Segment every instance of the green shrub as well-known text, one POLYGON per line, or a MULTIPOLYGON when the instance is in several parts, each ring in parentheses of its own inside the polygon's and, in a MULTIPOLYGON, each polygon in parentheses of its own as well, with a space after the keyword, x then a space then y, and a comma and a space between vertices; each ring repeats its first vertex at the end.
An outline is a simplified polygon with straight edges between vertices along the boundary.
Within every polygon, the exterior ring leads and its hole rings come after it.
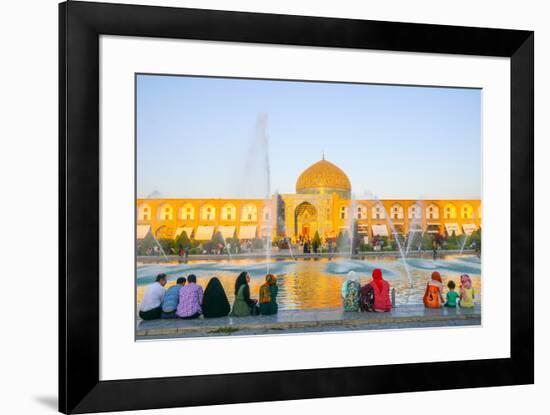
POLYGON ((321 240, 318 231, 316 231, 314 235, 314 237, 312 241, 312 247, 314 252, 316 252, 318 251, 321 244, 321 240))
POLYGON ((458 239, 454 230, 453 229, 451 236, 448 237, 447 242, 447 249, 451 250, 455 250, 459 248, 458 241, 458 239))
POLYGON ((166 255, 170 255, 174 252, 172 250, 173 240, 169 239, 159 239, 158 241, 161 246, 163 250, 166 255))
POLYGON ((240 246, 240 242, 238 238, 239 237, 233 236, 235 237, 229 238, 226 241, 226 242, 231 245, 231 253, 238 253, 241 251, 240 246))
POLYGON ((463 234, 457 237, 457 249, 459 249, 463 247, 463 245, 466 250, 467 246, 467 239, 469 239, 469 237, 467 235, 463 234))
POLYGON ((339 252, 349 250, 350 245, 350 241, 348 232, 341 230, 337 238, 336 243, 336 251, 339 252))
POLYGON ((257 238, 252 240, 252 249, 261 249, 265 248, 265 244, 264 240, 260 239, 261 238, 257 238))
POLYGON ((479 250, 480 248, 481 250, 481 229, 478 229, 471 234, 467 243, 468 246, 475 242, 479 250))
POLYGON ((425 232, 422 237, 421 246, 423 250, 432 250, 433 248, 433 239, 432 235, 426 232, 425 232))
POLYGON ((143 240, 139 240, 137 243, 137 249, 138 255, 146 255, 147 250, 151 248, 151 252, 157 244, 153 235, 151 231, 149 231, 143 240))
POLYGON ((192 243, 187 234, 184 230, 174 241, 173 243, 173 247, 176 253, 178 253, 180 249, 188 249, 192 247, 192 243))
POLYGON ((361 252, 368 252, 373 251, 373 247, 369 244, 361 244, 359 248, 361 252))
POLYGON ((286 210, 284 201, 280 194, 277 194, 277 199, 276 204, 277 202, 276 215, 276 234, 279 236, 283 236, 285 233, 285 212, 286 210))

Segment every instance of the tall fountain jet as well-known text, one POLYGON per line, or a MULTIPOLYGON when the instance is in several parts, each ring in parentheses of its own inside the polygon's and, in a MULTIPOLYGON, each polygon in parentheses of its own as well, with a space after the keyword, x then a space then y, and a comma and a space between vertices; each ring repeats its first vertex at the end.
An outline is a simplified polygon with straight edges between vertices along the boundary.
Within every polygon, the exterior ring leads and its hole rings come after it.
POLYGON ((270 224, 275 227, 276 231, 276 235, 284 237, 286 242, 288 242, 288 247, 290 256, 294 261, 294 257, 292 249, 292 241, 288 238, 286 234, 285 213, 285 207, 280 195, 278 191, 275 190, 273 200, 273 208, 274 212, 273 219, 274 221, 270 224))
POLYGON ((385 215, 387 222, 390 226, 393 237, 396 242, 398 249, 400 255, 402 260, 404 269, 408 280, 409 286, 412 287, 413 285, 412 279, 410 273, 406 257, 403 247, 398 236, 398 234, 391 218, 391 215, 387 211, 383 203, 381 203, 384 210, 385 215))
POLYGON ((463 236, 462 242, 460 250, 460 254, 463 254, 463 252, 465 248, 466 242, 468 241, 469 237, 468 235, 464 233, 463 236))
POLYGON ((349 253, 350 259, 352 259, 354 254, 353 249, 354 251, 355 233, 355 226, 357 205, 355 195, 352 195, 349 208, 348 217, 348 229, 350 242, 349 253))
MULTIPOLYGON (((230 262, 232 259, 231 253, 230 251, 230 247, 229 247, 225 238, 223 234, 223 233, 220 232, 220 235, 222 239, 224 246, 224 248, 227 252, 229 260, 230 262)), ((223 251, 223 248, 222 251, 221 250, 220 255, 223 251)))
POLYGON ((422 225, 423 205, 422 200, 417 200, 414 206, 414 214, 412 220, 409 224, 409 234, 408 234, 405 252, 405 256, 408 256, 409 252, 413 249, 420 250, 422 245, 422 241, 424 234, 422 225), (420 209, 420 212, 419 212, 415 209, 420 209))
MULTIPOLYGON (((257 117, 255 135, 256 140, 259 144, 263 155, 265 166, 265 200, 271 200, 271 177, 269 151, 269 137, 267 133, 267 122, 268 118, 266 113, 260 113, 257 117)), ((269 269, 271 257, 272 234, 273 228, 273 219, 275 216, 275 211, 269 211, 269 215, 268 218, 262 217, 262 223, 264 223, 264 228, 260 230, 265 238, 266 273, 269 273, 269 269)), ((275 210, 273 206, 270 206, 271 210, 275 210)))
POLYGON ((161 253, 167 263, 169 261, 167 256, 162 246, 153 232, 151 232, 152 235, 159 249, 160 254, 161 253))

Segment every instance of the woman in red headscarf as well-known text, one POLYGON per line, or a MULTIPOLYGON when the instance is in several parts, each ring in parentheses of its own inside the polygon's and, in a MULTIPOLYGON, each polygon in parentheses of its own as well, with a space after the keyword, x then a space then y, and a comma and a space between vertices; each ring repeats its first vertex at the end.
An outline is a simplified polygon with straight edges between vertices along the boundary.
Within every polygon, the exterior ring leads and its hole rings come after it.
POLYGON ((428 282, 425 293, 423 299, 425 307, 430 308, 440 308, 443 302, 442 291, 442 280, 439 272, 434 271, 431 276, 431 280, 428 282))
POLYGON ((361 289, 362 307, 365 311, 388 312, 392 310, 392 303, 390 297, 390 286, 388 282, 383 279, 382 271, 378 268, 373 270, 372 275, 372 281, 367 285, 365 290, 361 289), (363 291, 366 293, 372 289, 374 299, 372 307, 368 305, 363 306, 363 291))

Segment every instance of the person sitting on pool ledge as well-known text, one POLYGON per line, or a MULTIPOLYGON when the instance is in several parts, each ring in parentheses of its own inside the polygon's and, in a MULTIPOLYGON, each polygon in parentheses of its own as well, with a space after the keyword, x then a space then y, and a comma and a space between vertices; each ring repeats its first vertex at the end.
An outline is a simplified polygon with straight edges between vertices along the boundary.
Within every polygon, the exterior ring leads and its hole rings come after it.
POLYGON ((196 276, 192 274, 187 277, 188 284, 180 289, 179 294, 179 301, 176 313, 177 317, 185 319, 191 319, 198 318, 202 313, 203 291, 202 287, 196 284, 196 276))
POLYGON ((374 291, 374 311, 379 312, 387 312, 391 311, 392 307, 392 303, 390 297, 390 285, 387 281, 383 279, 383 275, 381 269, 375 268, 372 273, 372 281, 369 283, 372 287, 374 291))
POLYGON ((260 288, 259 300, 260 314, 265 315, 272 315, 278 313, 278 307, 276 299, 278 292, 277 279, 275 275, 271 274, 266 274, 266 281, 260 288))
POLYGON ((452 308, 456 308, 457 306, 457 299, 459 295, 455 290, 456 285, 454 281, 453 280, 449 280, 447 285, 448 289, 448 291, 446 295, 447 300, 444 305, 446 307, 452 308))
POLYGON ((204 292, 202 308, 203 316, 207 318, 223 317, 228 315, 231 308, 225 292, 221 283, 217 277, 212 277, 208 283, 204 292))
POLYGON ((360 303, 360 291, 361 287, 358 281, 358 275, 353 271, 348 272, 348 279, 343 282, 341 289, 341 294, 343 301, 344 311, 359 311, 360 303))
POLYGON ((246 272, 241 272, 236 280, 235 287, 235 299, 232 310, 231 315, 237 317, 252 315, 257 315, 258 311, 257 300, 250 298, 250 289, 248 284, 250 280, 250 275, 246 272))
POLYGON ((151 320, 160 318, 162 313, 162 307, 161 307, 165 294, 164 286, 166 285, 167 279, 165 274, 162 273, 157 275, 155 282, 148 287, 145 292, 139 308, 139 316, 144 320, 151 320))
POLYGON ((474 290, 470 276, 467 274, 462 274, 460 277, 461 284, 460 289, 460 300, 459 304, 461 308, 470 308, 474 307, 475 290, 474 290))
POLYGON ((165 319, 176 318, 176 314, 177 306, 179 302, 179 293, 181 288, 185 285, 186 281, 185 277, 179 277, 177 280, 175 285, 171 287, 167 290, 162 303, 162 311, 161 318, 165 319))
POLYGON ((426 308, 440 308, 443 302, 442 291, 443 286, 441 277, 439 272, 435 271, 431 274, 431 279, 427 284, 425 293, 423 298, 423 302, 426 308))

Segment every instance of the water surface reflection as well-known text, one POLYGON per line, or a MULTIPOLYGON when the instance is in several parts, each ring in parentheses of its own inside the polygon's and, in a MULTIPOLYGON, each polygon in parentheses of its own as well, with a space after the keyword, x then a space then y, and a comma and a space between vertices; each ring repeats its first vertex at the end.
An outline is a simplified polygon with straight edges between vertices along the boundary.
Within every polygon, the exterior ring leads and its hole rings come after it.
MULTIPOLYGON (((144 287, 152 282, 158 273, 163 272, 169 276, 168 287, 174 284, 177 277, 195 274, 200 285, 206 287, 208 280, 214 276, 219 278, 231 303, 234 298, 234 282, 239 272, 246 270, 251 276, 251 294, 254 299, 258 297, 259 288, 263 282, 267 268, 278 277, 279 291, 278 301, 280 309, 296 309, 333 308, 341 306, 340 287, 349 271, 353 270, 359 274, 361 284, 367 283, 374 268, 382 268, 385 277, 396 290, 396 304, 421 303, 426 284, 432 271, 436 270, 441 273, 445 286, 450 279, 454 280, 458 290, 460 274, 466 273, 470 275, 477 293, 481 291, 481 264, 479 258, 469 255, 449 255, 439 259, 413 258, 407 260, 413 286, 409 285, 401 258, 392 257, 367 257, 363 260, 347 259, 310 258, 295 260, 274 260, 266 263, 265 259, 237 259, 230 261, 190 261, 186 264, 159 264, 137 266, 137 303, 141 301, 144 287)), ((480 294, 475 301, 480 301, 480 294)))

